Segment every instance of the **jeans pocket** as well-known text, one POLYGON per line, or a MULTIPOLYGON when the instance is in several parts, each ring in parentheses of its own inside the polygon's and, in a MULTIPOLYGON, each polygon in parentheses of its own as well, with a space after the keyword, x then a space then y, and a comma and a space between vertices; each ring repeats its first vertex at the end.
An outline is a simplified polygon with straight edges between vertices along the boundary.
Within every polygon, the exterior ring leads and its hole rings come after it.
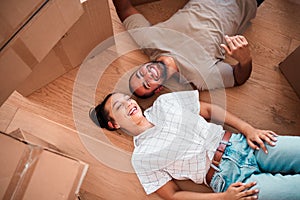
POLYGON ((215 173, 215 175, 214 175, 210 184, 210 186, 213 190, 215 192, 222 192, 224 190, 225 184, 225 179, 219 174, 215 173))

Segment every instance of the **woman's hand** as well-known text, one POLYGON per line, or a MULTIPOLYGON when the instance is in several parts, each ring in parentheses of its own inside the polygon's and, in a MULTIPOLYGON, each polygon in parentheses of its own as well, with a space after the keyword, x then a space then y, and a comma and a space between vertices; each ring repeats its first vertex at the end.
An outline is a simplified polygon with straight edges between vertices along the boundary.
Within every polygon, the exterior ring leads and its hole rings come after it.
POLYGON ((238 182, 230 185, 227 190, 223 193, 224 195, 222 199, 223 200, 253 200, 258 198, 257 195, 259 191, 258 189, 251 190, 249 189, 257 183, 253 182, 245 184, 240 182, 238 182))
POLYGON ((274 132, 269 130, 263 130, 257 129, 250 127, 252 128, 250 128, 244 132, 245 137, 246 135, 247 141, 250 147, 256 150, 259 150, 259 148, 262 148, 265 153, 267 154, 268 152, 264 142, 268 143, 269 145, 274 146, 276 145, 277 138, 275 137, 279 136, 274 132))

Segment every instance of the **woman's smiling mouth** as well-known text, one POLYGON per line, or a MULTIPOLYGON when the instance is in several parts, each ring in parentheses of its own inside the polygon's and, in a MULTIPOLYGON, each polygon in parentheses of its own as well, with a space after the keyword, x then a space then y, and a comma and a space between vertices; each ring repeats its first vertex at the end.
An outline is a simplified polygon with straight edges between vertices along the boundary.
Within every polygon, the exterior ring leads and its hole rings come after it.
POLYGON ((137 112, 138 110, 136 106, 134 106, 134 107, 130 109, 128 115, 131 116, 137 112))

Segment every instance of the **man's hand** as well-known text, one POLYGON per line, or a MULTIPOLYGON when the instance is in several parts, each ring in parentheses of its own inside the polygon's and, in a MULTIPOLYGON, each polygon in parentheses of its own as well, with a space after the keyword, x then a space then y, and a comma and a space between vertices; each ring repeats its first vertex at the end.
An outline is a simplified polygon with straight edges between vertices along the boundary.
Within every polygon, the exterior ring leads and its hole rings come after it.
POLYGON ((235 85, 241 85, 247 81, 251 74, 252 68, 252 60, 250 52, 249 45, 245 37, 240 35, 235 35, 237 36, 228 37, 230 36, 225 36, 225 39, 228 45, 222 44, 221 43, 221 47, 224 48, 228 55, 229 55, 235 59, 239 62, 237 65, 232 66, 233 68, 233 72, 235 81, 235 85))
POLYGON ((240 35, 232 36, 230 37, 226 35, 225 38, 227 45, 223 44, 221 44, 221 47, 223 47, 227 53, 229 55, 235 59, 242 65, 251 62, 252 59, 251 56, 248 42, 244 36, 240 35))
POLYGON ((224 195, 222 199, 223 200, 254 200, 258 198, 257 195, 259 191, 257 189, 253 190, 248 190, 257 183, 253 182, 245 184, 240 182, 238 182, 230 185, 227 190, 223 193, 224 195))

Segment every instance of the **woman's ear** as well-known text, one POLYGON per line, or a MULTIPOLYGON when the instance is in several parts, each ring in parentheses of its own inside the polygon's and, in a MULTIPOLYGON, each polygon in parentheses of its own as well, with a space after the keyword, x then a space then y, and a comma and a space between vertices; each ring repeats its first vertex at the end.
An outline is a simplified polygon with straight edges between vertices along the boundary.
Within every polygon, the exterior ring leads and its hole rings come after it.
POLYGON ((120 127, 121 126, 117 124, 110 121, 108 121, 108 126, 113 129, 119 129, 120 127))

